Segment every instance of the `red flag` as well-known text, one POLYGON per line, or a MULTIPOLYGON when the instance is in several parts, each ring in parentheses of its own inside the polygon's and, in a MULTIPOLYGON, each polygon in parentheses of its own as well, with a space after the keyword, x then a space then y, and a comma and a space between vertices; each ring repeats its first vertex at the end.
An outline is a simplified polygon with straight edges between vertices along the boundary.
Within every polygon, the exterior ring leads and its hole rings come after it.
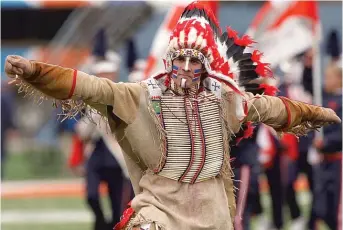
POLYGON ((286 133, 282 135, 281 142, 286 148, 287 149, 283 152, 292 160, 295 161, 297 160, 299 156, 298 145, 298 139, 295 135, 287 133, 286 133))
POLYGON ((277 153, 277 146, 276 144, 278 140, 275 131, 270 127, 265 125, 261 125, 258 131, 257 136, 256 142, 259 147, 259 153, 258 157, 259 161, 262 165, 265 168, 269 168, 273 166, 273 160, 275 157, 277 153))
POLYGON ((284 61, 288 61, 289 59, 313 46, 314 42, 315 41, 320 39, 320 23, 318 11, 318 3, 315 1, 267 1, 258 12, 247 32, 257 43, 257 48, 264 53, 264 61, 271 63, 272 67, 274 67, 284 61))
POLYGON ((76 135, 75 134, 72 138, 72 149, 69 158, 68 163, 69 167, 73 168, 83 163, 84 159, 83 148, 84 146, 82 140, 76 135))

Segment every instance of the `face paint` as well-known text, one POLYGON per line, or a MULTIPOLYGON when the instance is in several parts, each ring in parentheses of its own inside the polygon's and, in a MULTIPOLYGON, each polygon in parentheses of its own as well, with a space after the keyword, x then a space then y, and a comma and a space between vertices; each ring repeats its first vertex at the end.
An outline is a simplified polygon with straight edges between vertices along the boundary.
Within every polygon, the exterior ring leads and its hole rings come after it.
POLYGON ((175 79, 176 82, 178 86, 182 88, 186 88, 192 86, 193 84, 198 82, 203 72, 202 65, 194 60, 193 61, 194 57, 186 56, 181 56, 181 58, 180 58, 175 61, 176 63, 172 65, 172 71, 171 75, 173 79, 175 79), (179 74, 185 74, 187 76, 183 77, 182 75, 179 76, 179 74), (190 80, 189 77, 193 77, 190 80), (192 68, 196 68, 195 70, 192 68), (179 71, 182 70, 181 72, 179 71), (192 73, 191 75, 189 74, 192 73))
POLYGON ((172 68, 173 68, 172 75, 173 78, 177 78, 178 69, 179 69, 177 66, 173 65, 172 68))
POLYGON ((185 71, 189 71, 190 70, 189 67, 190 57, 185 57, 185 65, 184 69, 185 71))
POLYGON ((192 80, 193 82, 198 80, 201 75, 202 71, 202 69, 197 69, 195 70, 194 71, 194 76, 192 80))
POLYGON ((186 88, 186 79, 182 78, 181 81, 180 85, 182 88, 186 88))

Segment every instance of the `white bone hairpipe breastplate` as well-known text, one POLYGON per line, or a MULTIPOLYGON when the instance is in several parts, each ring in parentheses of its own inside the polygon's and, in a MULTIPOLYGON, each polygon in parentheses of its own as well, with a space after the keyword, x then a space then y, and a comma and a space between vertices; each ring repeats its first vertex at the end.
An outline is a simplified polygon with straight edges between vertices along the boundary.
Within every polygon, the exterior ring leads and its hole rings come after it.
POLYGON ((218 175, 222 166, 224 150, 223 143, 223 133, 220 115, 220 107, 218 98, 213 93, 201 93, 197 96, 175 96, 168 92, 158 97, 152 90, 157 88, 149 87, 150 95, 155 94, 152 98, 153 105, 159 109, 155 110, 167 134, 165 142, 165 154, 166 158, 157 173, 162 176, 182 182, 190 183, 194 183, 206 180, 214 177, 218 175))

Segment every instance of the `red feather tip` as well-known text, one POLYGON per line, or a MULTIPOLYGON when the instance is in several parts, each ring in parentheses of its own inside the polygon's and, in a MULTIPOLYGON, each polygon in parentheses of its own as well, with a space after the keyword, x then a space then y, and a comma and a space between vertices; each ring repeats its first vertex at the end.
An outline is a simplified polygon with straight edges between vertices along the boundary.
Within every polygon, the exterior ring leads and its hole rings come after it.
POLYGON ((258 63, 258 65, 256 67, 255 71, 259 76, 264 77, 272 77, 273 75, 273 74, 270 68, 269 63, 258 63))
POLYGON ((243 138, 244 137, 239 137, 241 138, 237 138, 236 141, 236 145, 238 145, 240 143, 243 138))
POLYGON ((278 88, 274 86, 266 84, 260 84, 260 88, 259 86, 260 89, 264 89, 264 94, 271 96, 275 96, 277 92, 279 92, 278 88))
POLYGON ((234 30, 229 27, 225 28, 227 29, 228 37, 231 38, 237 38, 238 36, 238 32, 234 30))
POLYGON ((246 129, 245 129, 243 138, 248 138, 252 136, 253 135, 253 131, 255 127, 253 125, 252 127, 252 122, 248 122, 246 123, 247 127, 246 129))
POLYGON ((116 224, 114 228, 112 229, 115 230, 119 230, 124 229, 124 228, 128 223, 130 220, 132 216, 135 212, 133 208, 131 206, 131 200, 129 204, 129 206, 123 213, 122 217, 120 218, 120 222, 116 224))
POLYGON ((252 126, 252 122, 246 122, 246 126, 247 126, 244 131, 243 137, 237 138, 236 143, 236 145, 238 145, 242 139, 246 139, 251 137, 253 134, 254 128, 256 127, 252 126))
POLYGON ((228 62, 225 62, 221 67, 221 71, 224 75, 228 75, 230 69, 229 66, 228 62))
POLYGON ((184 12, 188 10, 198 9, 200 10, 204 10, 207 15, 216 26, 220 29, 219 23, 212 10, 203 3, 200 1, 195 1, 191 3, 186 7, 184 12))
POLYGON ((257 43, 251 39, 248 35, 245 35, 241 38, 237 37, 235 40, 235 44, 238 44, 236 45, 247 47, 253 43, 257 43))
POLYGON ((252 54, 251 60, 254 62, 255 62, 259 63, 261 58, 263 54, 264 53, 259 52, 261 51, 255 50, 254 50, 252 54))

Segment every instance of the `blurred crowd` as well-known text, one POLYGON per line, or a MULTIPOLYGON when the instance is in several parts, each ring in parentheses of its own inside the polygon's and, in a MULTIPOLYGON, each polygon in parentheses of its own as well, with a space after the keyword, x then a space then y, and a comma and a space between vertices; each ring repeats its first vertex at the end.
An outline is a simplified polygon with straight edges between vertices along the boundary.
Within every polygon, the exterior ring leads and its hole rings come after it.
MULTIPOLYGON (((284 134, 281 138, 269 127, 263 125, 255 128, 253 136, 249 139, 244 139, 236 146, 232 147, 231 156, 235 158, 233 165, 238 191, 243 190, 248 191, 247 198, 239 191, 237 195, 238 202, 244 199, 243 214, 244 229, 248 229, 251 218, 256 218, 258 229, 281 229, 285 227, 286 213, 290 213, 291 224, 288 229, 317 229, 318 220, 322 220, 332 229, 339 229, 341 213, 340 209, 342 169, 342 127, 338 125, 332 125, 318 131, 299 138, 291 134, 284 134), (271 216, 267 217, 261 204, 261 199, 259 179, 263 173, 268 183, 272 210, 271 216), (304 188, 300 188, 296 182, 301 174, 306 176, 307 188, 311 198, 308 217, 301 205, 303 198, 299 195, 304 192, 304 188)), ((277 76, 278 95, 313 104, 313 65, 313 50, 310 49, 281 67, 284 76, 277 76)), ((322 102, 324 106, 331 108, 342 118, 342 66, 339 49, 331 50, 332 44, 328 43, 328 48, 330 60, 325 67, 325 73, 323 77, 322 102)))
MULTIPOLYGON (((282 229, 285 225, 285 206, 289 209, 291 224, 288 229, 315 229, 317 220, 323 220, 330 229, 339 229, 341 211, 338 207, 341 200, 342 126, 333 125, 299 139, 291 134, 286 134, 280 137, 267 126, 256 126, 251 138, 242 140, 239 144, 232 146, 232 167, 234 171, 237 190, 237 201, 243 216, 244 229, 250 229, 251 219, 255 219, 255 229, 282 229), (298 194, 303 192, 295 184, 301 174, 305 174, 311 199, 308 216, 302 211, 298 194), (261 202, 261 177, 266 177, 271 198, 272 213, 266 213, 261 202)), ((122 157, 120 148, 113 138, 108 137, 107 124, 101 122, 100 118, 86 111, 74 119, 62 121, 56 119, 61 111, 48 109, 49 116, 32 119, 30 113, 25 114, 40 127, 39 132, 25 123, 25 117, 18 119, 18 108, 24 109, 28 107, 16 92, 16 88, 8 86, 6 81, 2 81, 1 100, 1 179, 6 179, 5 165, 9 157, 8 151, 11 141, 26 137, 41 136, 43 144, 49 134, 55 141, 52 145, 50 140, 44 148, 57 148, 65 157, 65 164, 78 176, 84 178, 87 190, 85 199, 95 218, 94 229, 111 229, 119 220, 124 208, 134 195, 122 157), (106 182, 111 203, 112 220, 106 221, 100 202, 99 187, 102 182, 106 182), (54 131, 44 132, 44 126, 54 127, 54 131), (88 120, 91 115, 93 123, 88 120)), ((106 33, 101 29, 95 37, 91 55, 80 70, 118 82, 119 67, 123 61, 129 73, 128 81, 139 81, 145 78, 144 72, 146 65, 145 60, 139 59, 134 40, 129 38, 126 42, 126 58, 107 48, 106 33)), ((278 88, 278 95, 313 104, 313 64, 314 50, 309 49, 275 69, 275 78, 272 83, 278 88)), ((342 118, 342 66, 340 40, 340 35, 334 30, 325 36, 326 52, 320 56, 327 58, 322 77, 322 105, 331 108, 342 118)))

